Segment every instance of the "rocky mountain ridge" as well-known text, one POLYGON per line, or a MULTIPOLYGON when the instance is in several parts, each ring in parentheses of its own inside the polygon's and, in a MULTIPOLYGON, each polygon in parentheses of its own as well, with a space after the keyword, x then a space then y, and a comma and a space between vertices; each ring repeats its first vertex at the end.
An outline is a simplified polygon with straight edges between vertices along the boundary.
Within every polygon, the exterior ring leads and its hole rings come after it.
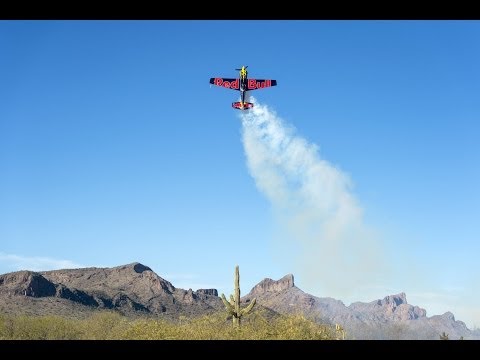
MULTIPOLYGON (((21 271, 0 275, 0 313, 23 313, 31 315, 55 314, 75 317, 88 316, 92 311, 115 310, 129 316, 160 316, 176 320, 181 316, 196 316, 223 310, 223 305, 216 289, 199 289, 195 291, 176 288, 173 284, 159 276, 148 267, 139 263, 133 263, 111 268, 91 268, 56 270, 40 272, 21 271)), ((304 292, 295 286, 293 274, 289 274, 278 280, 264 279, 254 286, 248 294, 242 297, 242 302, 249 302, 253 297, 257 298, 258 306, 268 310, 270 315, 301 313, 323 323, 340 324, 345 328, 352 339, 438 339, 440 333, 445 332, 452 338, 480 338, 477 333, 468 329, 463 322, 455 320, 454 315, 450 313, 428 317, 425 309, 408 304, 405 293, 386 296, 385 298, 366 303, 356 302, 347 306, 341 301, 327 297, 317 297, 304 292)))
POLYGON ((197 291, 180 289, 175 288, 171 283, 157 275, 150 268, 138 263, 133 263, 126 265, 110 268, 92 268, 57 270, 42 272, 23 271, 5 274, 0 276, 0 298, 12 299, 20 296, 37 300, 41 299, 52 298, 68 300, 77 305, 90 307, 94 309, 115 309, 127 315, 142 312, 146 314, 166 315, 168 317, 173 317, 178 313, 193 315, 217 311, 222 305, 216 289, 198 289, 197 291))
POLYGON ((341 324, 350 333, 350 338, 361 339, 439 339, 439 335, 443 332, 447 333, 451 339, 480 339, 476 333, 467 328, 464 322, 456 320, 452 312, 428 317, 425 309, 408 304, 406 296, 404 292, 366 303, 362 302, 356 302, 346 306, 342 301, 327 297, 317 297, 304 292, 295 286, 293 274, 289 274, 279 280, 265 279, 255 286, 243 299, 247 301, 255 296, 258 302, 279 313, 302 313, 321 322, 333 324, 341 324))

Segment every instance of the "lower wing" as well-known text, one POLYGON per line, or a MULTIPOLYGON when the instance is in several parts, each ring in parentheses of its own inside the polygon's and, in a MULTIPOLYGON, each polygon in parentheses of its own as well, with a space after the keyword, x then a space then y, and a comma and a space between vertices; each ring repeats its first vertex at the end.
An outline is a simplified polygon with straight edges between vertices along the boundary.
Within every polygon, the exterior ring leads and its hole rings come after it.
POLYGON ((240 90, 240 82, 238 78, 237 79, 231 78, 210 78, 210 84, 211 84, 229 89, 236 90, 240 90))
POLYGON ((261 89, 274 86, 278 85, 276 80, 264 79, 248 79, 247 82, 247 90, 250 91, 258 89, 261 89))

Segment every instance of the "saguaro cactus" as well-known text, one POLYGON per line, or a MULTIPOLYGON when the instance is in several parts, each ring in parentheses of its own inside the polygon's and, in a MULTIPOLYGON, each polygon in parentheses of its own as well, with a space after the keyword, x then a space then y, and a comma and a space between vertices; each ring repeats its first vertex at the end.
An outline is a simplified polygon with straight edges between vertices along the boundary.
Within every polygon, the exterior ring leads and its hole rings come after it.
POLYGON ((342 340, 345 340, 346 331, 344 329, 340 324, 335 324, 335 329, 337 336, 337 340, 341 340, 340 339, 341 336, 342 340))
POLYGON ((232 319, 234 327, 239 327, 241 323, 241 318, 250 312, 254 306, 256 302, 256 298, 252 299, 249 305, 245 309, 240 309, 240 285, 239 266, 237 265, 235 269, 234 286, 234 295, 230 295, 230 303, 222 292, 221 296, 222 300, 225 306, 228 313, 232 315, 232 319))

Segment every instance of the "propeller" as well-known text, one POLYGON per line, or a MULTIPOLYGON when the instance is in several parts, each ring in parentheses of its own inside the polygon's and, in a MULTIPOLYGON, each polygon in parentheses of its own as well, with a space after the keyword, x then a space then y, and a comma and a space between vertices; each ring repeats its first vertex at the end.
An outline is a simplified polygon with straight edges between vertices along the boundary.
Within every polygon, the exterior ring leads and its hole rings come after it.
MULTIPOLYGON (((249 68, 248 67, 248 66, 249 65, 245 66, 245 69, 249 68)), ((240 71, 242 69, 236 69, 234 70, 240 71)))

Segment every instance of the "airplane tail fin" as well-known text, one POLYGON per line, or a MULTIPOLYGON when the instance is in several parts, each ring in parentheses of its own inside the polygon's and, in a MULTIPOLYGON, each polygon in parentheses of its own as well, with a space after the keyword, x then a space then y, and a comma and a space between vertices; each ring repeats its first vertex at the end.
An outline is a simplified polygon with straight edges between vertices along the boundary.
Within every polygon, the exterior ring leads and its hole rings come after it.
POLYGON ((233 108, 241 110, 246 110, 251 108, 255 105, 253 103, 247 102, 233 102, 232 105, 233 108))

